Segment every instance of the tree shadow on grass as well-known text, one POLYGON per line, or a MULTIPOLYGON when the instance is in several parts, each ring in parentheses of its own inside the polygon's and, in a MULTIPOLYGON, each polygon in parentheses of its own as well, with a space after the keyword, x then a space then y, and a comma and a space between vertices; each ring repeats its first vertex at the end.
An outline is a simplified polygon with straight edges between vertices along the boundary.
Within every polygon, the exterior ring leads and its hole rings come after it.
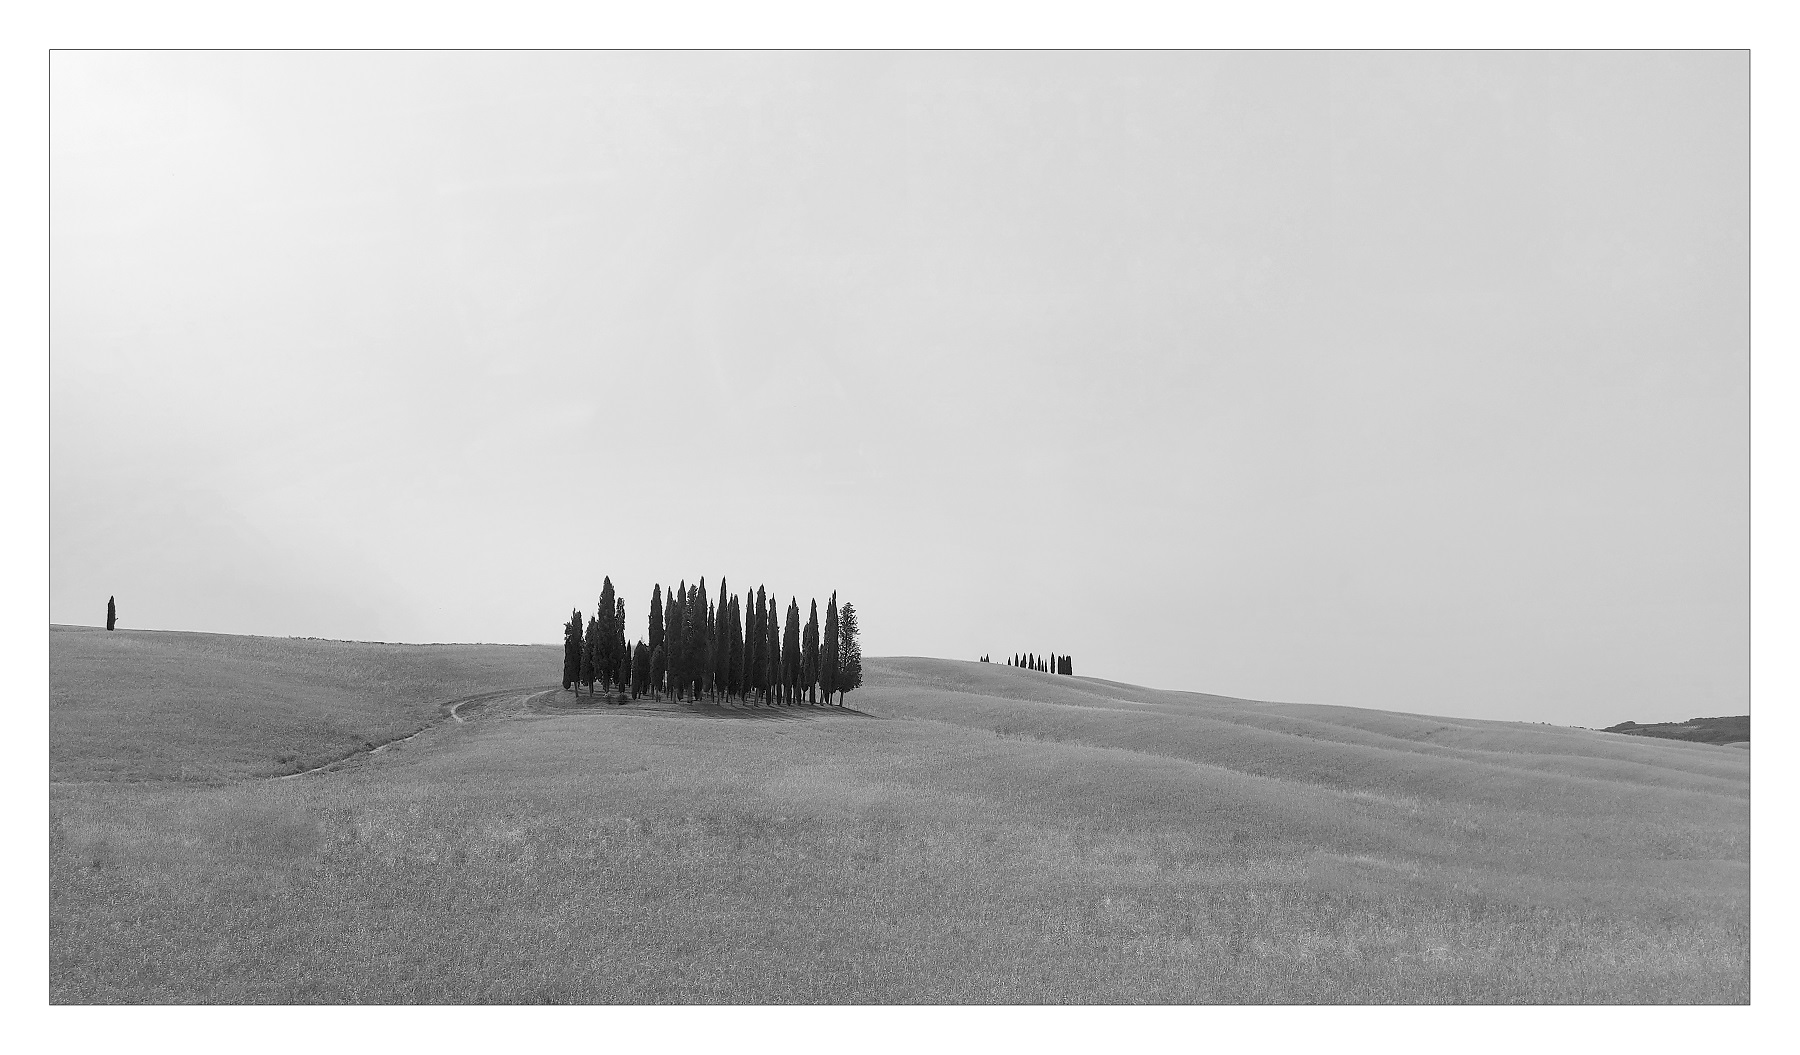
POLYGON ((878 716, 847 707, 808 704, 775 706, 743 705, 727 706, 708 701, 677 701, 667 698, 642 698, 624 701, 603 694, 596 697, 558 698, 538 703, 532 711, 539 716, 573 716, 598 713, 648 713, 685 714, 702 718, 728 720, 813 721, 823 716, 874 718, 878 716))
POLYGON ((767 707, 725 707, 708 703, 683 705, 684 709, 701 717, 725 719, 752 719, 813 721, 822 716, 848 716, 866 718, 874 718, 878 716, 845 707, 807 705, 767 707))

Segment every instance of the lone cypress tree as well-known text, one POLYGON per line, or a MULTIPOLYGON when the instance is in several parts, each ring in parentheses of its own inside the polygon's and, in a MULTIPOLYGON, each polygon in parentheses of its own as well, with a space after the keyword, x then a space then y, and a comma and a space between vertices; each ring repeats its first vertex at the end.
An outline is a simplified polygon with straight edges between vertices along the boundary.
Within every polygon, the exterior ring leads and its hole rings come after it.
POLYGON ((841 609, 839 624, 840 647, 839 652, 840 670, 838 684, 841 707, 843 694, 858 688, 862 683, 862 658, 857 617, 853 604, 846 602, 841 609))
POLYGON ((820 631, 818 609, 814 598, 811 602, 809 618, 803 633, 801 682, 804 687, 809 703, 817 704, 816 686, 819 675, 819 653, 820 631))
POLYGON ((562 687, 566 692, 572 685, 577 683, 580 676, 583 638, 582 631, 582 620, 578 610, 572 610, 571 618, 565 625, 564 657, 562 679, 562 687))
POLYGON ((115 600, 113 596, 109 596, 106 612, 106 631, 114 631, 116 622, 116 611, 115 600))
POLYGON ((832 695, 837 691, 839 667, 839 652, 840 642, 836 596, 835 590, 828 601, 827 613, 820 644, 820 688, 826 702, 830 705, 832 695))

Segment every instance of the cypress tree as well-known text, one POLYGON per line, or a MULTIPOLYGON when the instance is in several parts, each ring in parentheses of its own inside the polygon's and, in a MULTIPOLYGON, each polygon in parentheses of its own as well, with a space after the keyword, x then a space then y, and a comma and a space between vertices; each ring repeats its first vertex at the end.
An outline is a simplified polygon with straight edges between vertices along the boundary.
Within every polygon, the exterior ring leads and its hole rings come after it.
POLYGON ((681 688, 684 671, 685 649, 683 638, 685 627, 685 608, 687 601, 685 580, 681 581, 666 606, 666 663, 668 675, 668 688, 678 702, 682 699, 681 688))
POLYGON ((846 602, 840 611, 839 630, 840 639, 839 660, 840 666, 839 679, 840 707, 844 694, 857 688, 862 684, 862 658, 857 617, 853 604, 846 602))
POLYGON ((106 631, 114 631, 116 622, 116 611, 115 598, 109 595, 106 612, 106 631))
POLYGON ((617 636, 617 629, 613 626, 616 600, 614 588, 609 577, 603 577, 603 583, 595 614, 598 622, 598 640, 593 642, 595 651, 594 663, 596 674, 604 687, 609 683, 614 670, 613 643, 617 636))
POLYGON ((733 595, 730 600, 730 610, 727 643, 730 652, 728 686, 729 692, 742 703, 745 695, 745 646, 741 602, 739 596, 733 595))
POLYGON ((747 594, 746 598, 751 610, 746 630, 747 668, 750 689, 760 694, 762 702, 766 703, 767 635, 763 625, 766 614, 766 592, 760 585, 755 594, 747 594))
POLYGON ((644 695, 648 688, 650 660, 649 650, 645 642, 640 639, 633 651, 632 676, 632 698, 636 699, 644 695))
POLYGON ((840 643, 836 595, 835 590, 829 600, 821 641, 820 670, 820 687, 826 703, 830 705, 832 695, 837 691, 839 664, 839 649, 840 643))
POLYGON ((709 604, 703 576, 697 587, 695 631, 691 639, 692 643, 691 658, 695 697, 698 699, 705 688, 710 675, 709 604))
POLYGON ((781 702, 780 677, 782 662, 780 648, 780 621, 778 600, 768 597, 765 624, 765 633, 767 638, 766 659, 766 683, 771 701, 777 703, 781 702))
POLYGON ((727 637, 729 622, 728 580, 722 576, 720 580, 713 636, 712 663, 713 690, 715 698, 720 698, 728 694, 729 683, 730 655, 727 637))
POLYGON ((622 702, 631 675, 631 653, 629 641, 625 632, 626 620, 625 604, 621 596, 615 599, 614 630, 616 637, 613 647, 616 666, 614 681, 620 693, 622 702))
POLYGON ((578 610, 572 610, 571 618, 564 626, 564 656, 562 680, 562 687, 566 691, 579 681, 583 639, 581 617, 578 610))
POLYGON ((803 635, 801 681, 805 688, 808 702, 817 705, 816 686, 819 674, 819 653, 820 631, 818 611, 816 599, 812 599, 809 617, 803 635))
POLYGON ((801 651, 799 613, 796 598, 791 597, 786 616, 782 642, 784 695, 792 702, 797 702, 801 673, 801 651))
POLYGON ((586 685, 591 697, 596 677, 596 654, 599 644, 600 636, 596 617, 589 617, 582 653, 578 683, 586 685))
POLYGON ((662 677, 660 666, 662 661, 664 638, 664 629, 661 592, 659 583, 654 585, 649 616, 648 644, 651 655, 651 663, 649 682, 653 692, 660 684, 662 677))
POLYGON ((689 588, 688 623, 684 630, 684 643, 687 648, 686 675, 690 697, 698 702, 706 671, 706 603, 704 593, 704 580, 699 585, 689 588))

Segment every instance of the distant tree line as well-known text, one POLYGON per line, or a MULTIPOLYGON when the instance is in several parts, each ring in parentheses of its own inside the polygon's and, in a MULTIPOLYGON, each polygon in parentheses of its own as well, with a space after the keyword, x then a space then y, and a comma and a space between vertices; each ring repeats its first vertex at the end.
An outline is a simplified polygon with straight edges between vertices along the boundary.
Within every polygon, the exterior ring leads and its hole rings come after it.
MULTIPOLYGON (((1072 659, 1067 655, 1052 654, 1047 657, 1029 653, 1016 654, 1007 660, 1008 665, 1045 672, 1072 676, 1072 659)), ((984 663, 991 662, 990 655, 983 654, 979 661, 984 663)))
POLYGON ((851 603, 838 604, 835 592, 829 597, 822 628, 816 598, 803 629, 797 599, 791 598, 783 616, 778 600, 759 586, 754 594, 732 595, 721 578, 717 601, 709 601, 704 577, 694 587, 683 582, 664 595, 660 583, 653 586, 646 637, 632 644, 627 637, 625 605, 606 576, 594 614, 585 621, 577 608, 564 626, 563 689, 582 687, 631 698, 671 696, 678 701, 774 706, 826 703, 842 707, 844 695, 862 685, 862 662, 857 614, 851 603))

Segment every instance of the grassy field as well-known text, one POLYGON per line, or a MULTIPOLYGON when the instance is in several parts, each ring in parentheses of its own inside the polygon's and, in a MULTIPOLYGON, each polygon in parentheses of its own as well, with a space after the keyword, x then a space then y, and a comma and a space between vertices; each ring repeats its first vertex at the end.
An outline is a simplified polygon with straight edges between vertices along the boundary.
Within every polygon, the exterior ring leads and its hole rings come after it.
MULTIPOLYGON (((556 691, 515 696, 333 772, 215 784, 75 783, 51 786, 51 989, 54 1002, 172 1001, 855 1002, 1747 1002, 1749 995, 1748 753, 1710 745, 1333 707, 1263 704, 937 659, 871 659, 850 710, 698 711, 662 703, 609 707, 556 691)), ((70 751, 57 738, 102 745, 108 732, 76 720, 113 709, 72 702, 106 678, 107 656, 82 641, 84 663, 57 662, 57 650, 83 634, 52 634, 52 758, 138 758, 130 749, 70 751)), ((516 671, 476 647, 445 646, 394 685, 432 684, 448 698, 555 677, 553 648, 516 671)), ((239 650, 280 649, 296 680, 350 646, 215 637, 223 651, 190 656, 187 678, 238 694, 239 650)), ((149 735, 160 771, 185 745, 236 744, 254 765, 253 735, 235 727, 222 733, 149 735)), ((405 733, 432 714, 400 692, 386 728, 405 733)), ((380 721, 381 693, 365 685, 343 713, 380 721)), ((184 721, 230 720, 244 709, 209 709, 158 710, 184 721)), ((391 654, 369 650, 363 677, 391 654)))
POLYGON ((50 771, 52 783, 90 780, 212 782, 295 773, 415 732, 440 718, 446 705, 461 697, 525 685, 546 686, 560 675, 560 648, 540 646, 478 645, 399 645, 139 630, 106 631, 84 627, 50 627, 50 771))

